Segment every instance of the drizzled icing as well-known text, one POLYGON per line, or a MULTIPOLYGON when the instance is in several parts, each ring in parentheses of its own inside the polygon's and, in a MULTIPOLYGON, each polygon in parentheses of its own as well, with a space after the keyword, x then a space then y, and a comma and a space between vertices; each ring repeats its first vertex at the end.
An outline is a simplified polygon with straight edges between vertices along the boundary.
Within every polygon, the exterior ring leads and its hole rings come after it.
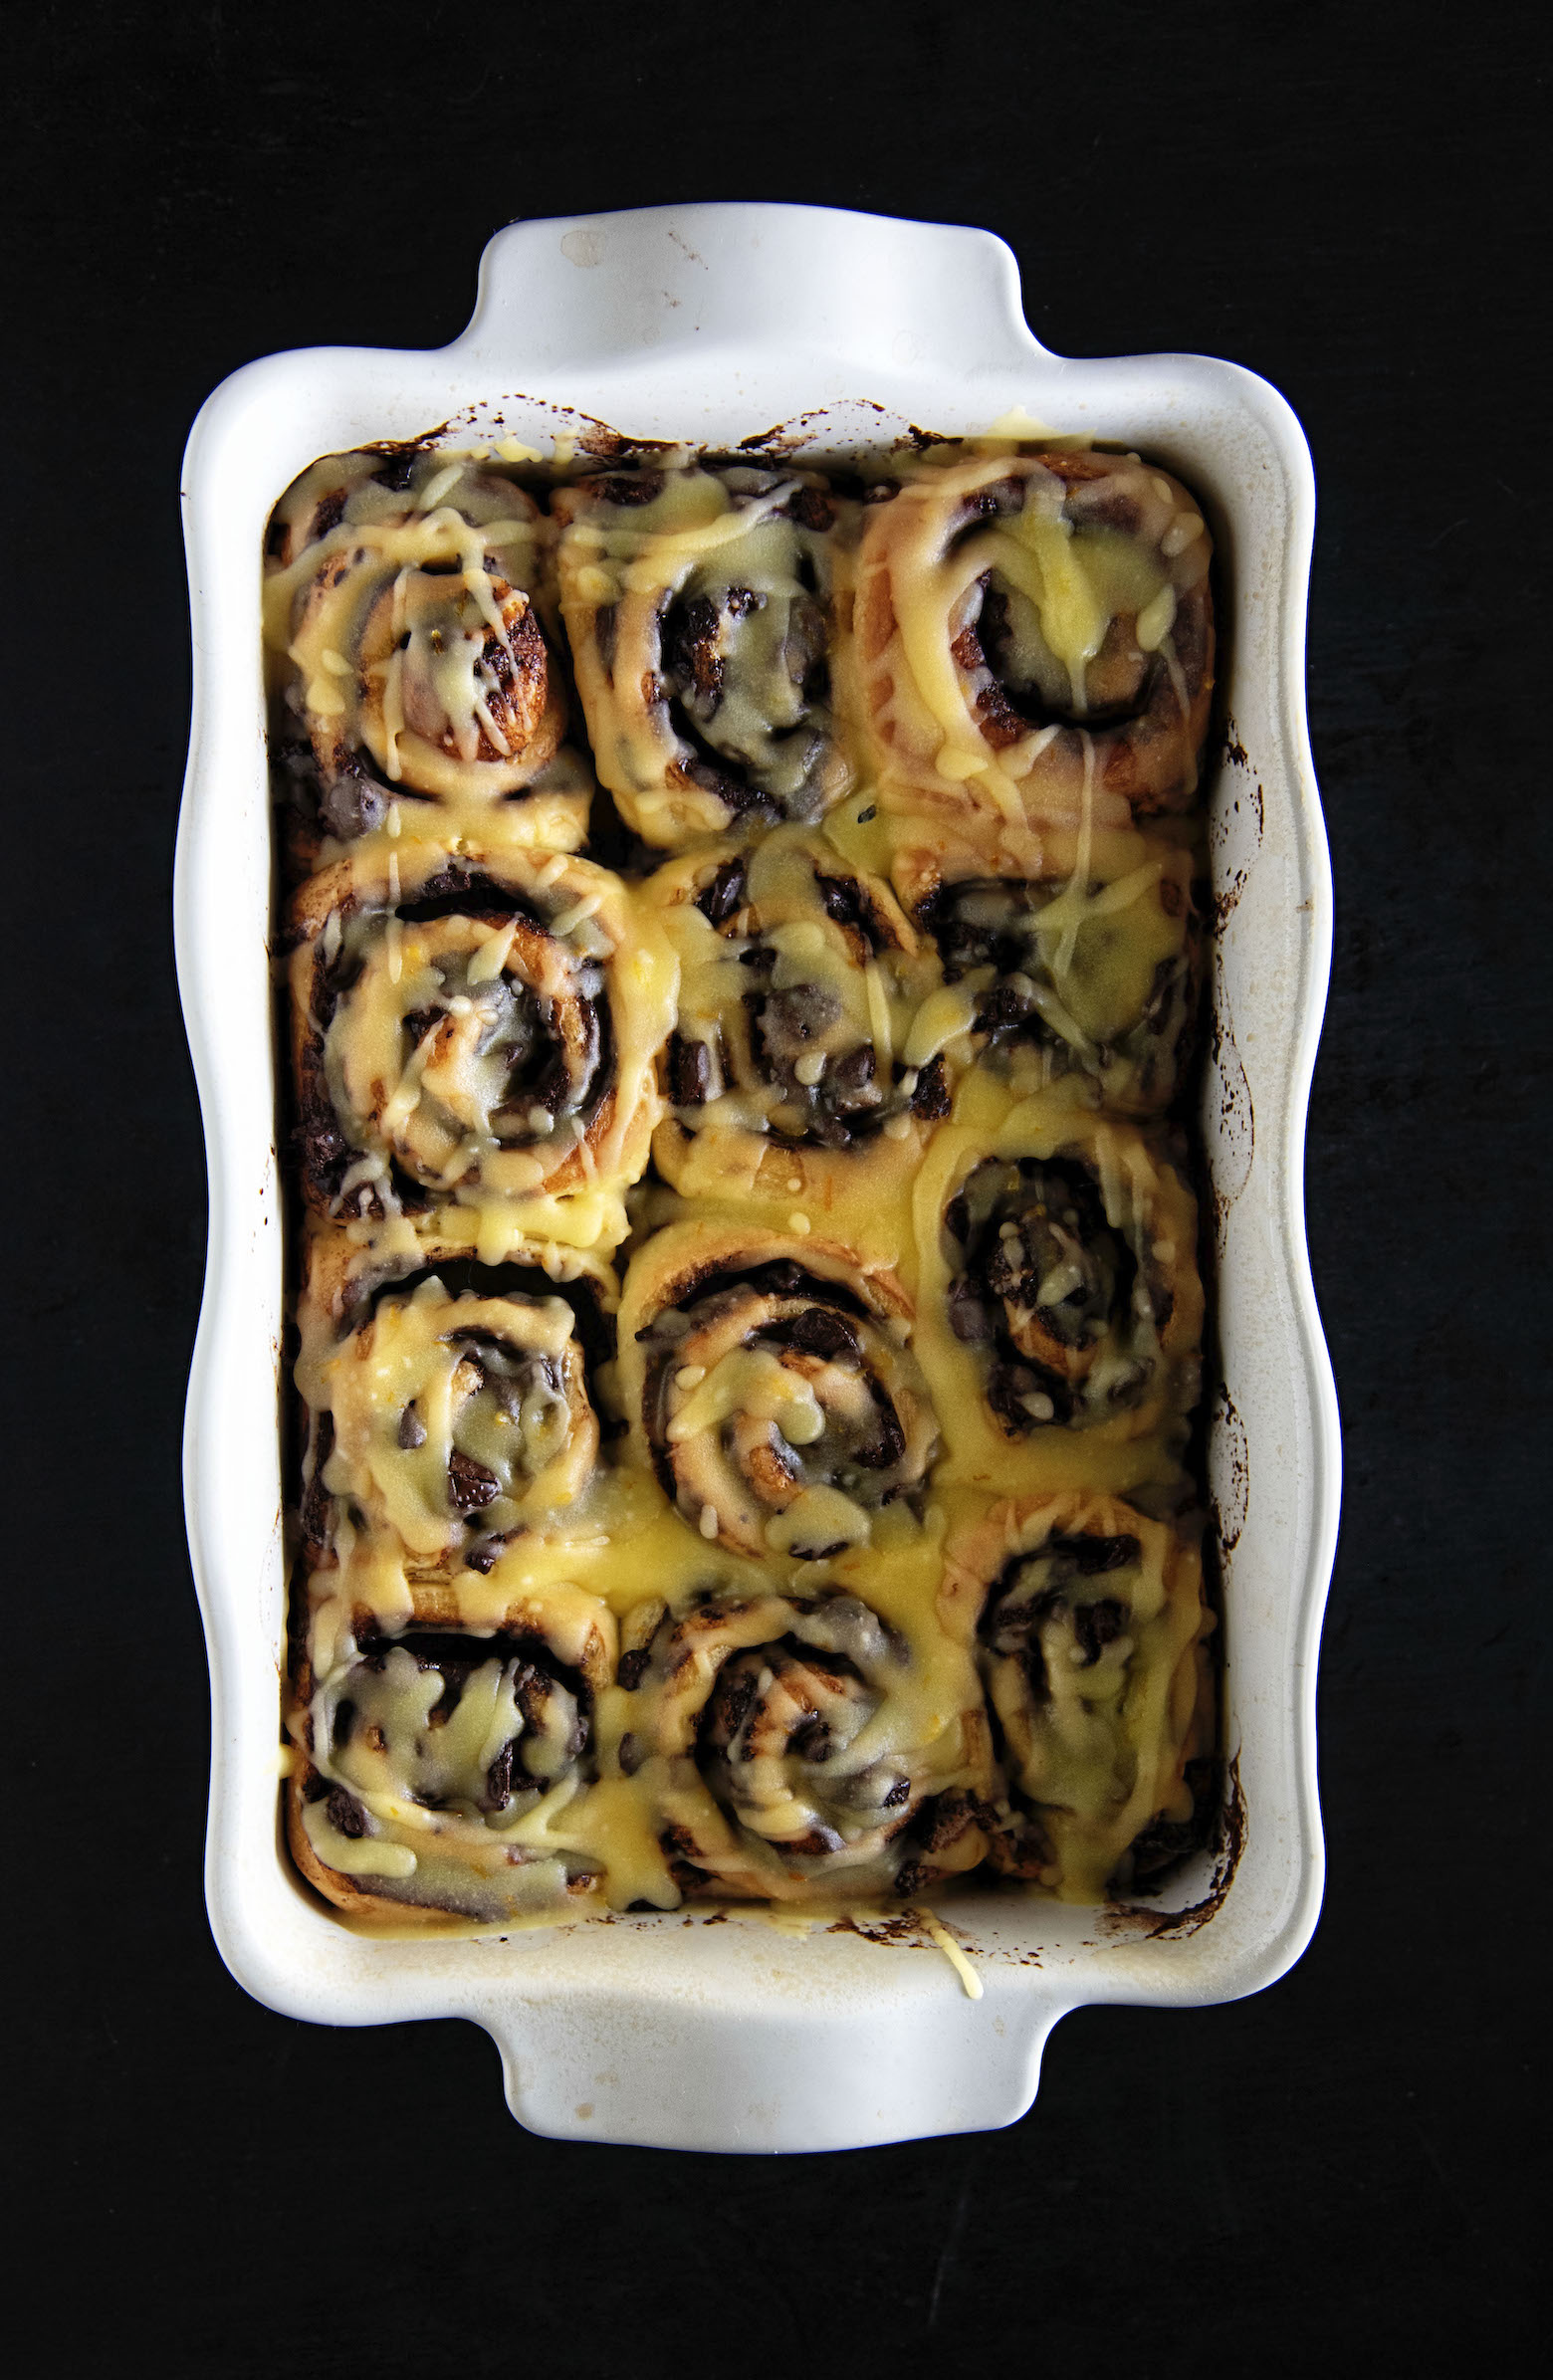
POLYGON ((796 1198, 818 1210, 866 1207, 908 1178, 934 1125, 950 1106, 941 1058, 963 1034, 970 1015, 962 999, 945 999, 934 947, 915 931, 887 883, 850 865, 824 837, 803 829, 777 827, 747 848, 724 840, 669 862, 643 890, 659 909, 682 969, 677 1027, 665 1050, 663 1086, 671 1111, 654 1142, 658 1168, 687 1196, 750 1194, 785 1213, 796 1198))
POLYGON ((528 1228, 535 1198, 621 1190, 641 1173, 660 1108, 653 1069, 657 1050, 672 1020, 676 965, 661 932, 613 875, 580 858, 470 852, 455 861, 436 844, 403 844, 382 857, 360 851, 304 887, 294 908, 293 1021, 304 1130, 304 1185, 311 1202, 330 1215, 392 1218, 450 1197, 462 1206, 516 1216, 528 1228))
POLYGON ((915 1184, 919 1355, 945 1422, 947 1450, 940 1476, 980 1487, 1058 1488, 1081 1481, 1123 1492, 1168 1487, 1198 1389, 1203 1297, 1198 1271, 1196 1202, 1160 1140, 1120 1122, 1087 1115, 1055 1095, 1020 1102, 981 1070, 966 1080, 952 1124, 941 1132, 915 1184))
POLYGON ((562 607, 596 765, 629 824, 649 843, 670 848, 697 834, 715 833, 749 810, 768 820, 817 818, 851 781, 829 707, 829 661, 836 601, 837 522, 846 510, 811 474, 692 467, 607 475, 558 492, 554 506, 562 524, 559 564, 562 607))
POLYGON ((535 457, 391 449, 324 460, 292 485, 271 524, 265 606, 291 866, 290 974, 306 1235, 297 1381, 306 1411, 287 1827, 303 1873, 361 1920, 489 1926, 709 1895, 817 1906, 906 1901, 978 1866, 1070 1899, 1141 1889, 1202 1837, 1213 1748, 1203 1596, 1181 1461, 1202 1337, 1195 1208, 1170 1127, 1201 974, 1193 792, 1213 666, 1207 536, 1192 498, 1152 466, 1056 446, 1020 451, 1015 433, 914 459, 860 503, 810 472, 665 457, 545 489, 519 484, 535 457), (596 770, 640 845, 623 875, 579 856, 596 770))
POLYGON ((276 513, 265 592, 266 636, 274 657, 293 666, 281 702, 300 730, 292 768, 313 786, 322 835, 341 840, 383 829, 393 802, 433 808, 446 830, 474 829, 506 841, 574 850, 585 835, 589 793, 587 774, 558 752, 567 712, 553 630, 547 627, 552 525, 525 491, 463 458, 362 454, 316 465, 296 483, 276 513))
POLYGON ((1091 802, 1098 825, 1125 826, 1130 810, 1185 809, 1193 797, 1212 682, 1212 629, 1206 581, 1211 545, 1200 512, 1177 482, 1133 459, 1051 452, 1038 456, 985 455, 917 469, 890 501, 869 510, 858 557, 852 696, 877 767, 879 801, 895 811, 981 814, 990 822, 1062 822, 1091 802))
POLYGON ((910 1305, 897 1281, 827 1241, 746 1229, 730 1231, 704 1220, 666 1227, 640 1250, 628 1271, 621 1307, 620 1387, 637 1452, 701 1534, 734 1550, 813 1561, 872 1541, 877 1516, 886 1505, 919 1501, 940 1432, 910 1346, 910 1305))
POLYGON ((1189 1763, 1210 1749, 1201 1724, 1210 1616, 1204 1607, 1199 1556, 1179 1533, 1112 1500, 1071 1495, 998 1505, 984 1520, 947 1547, 943 1603, 976 1626, 979 1662, 1008 1755, 1010 1800, 993 1837, 994 1863, 1079 1902, 1099 1898, 1126 1857, 1138 1881, 1170 1852, 1172 1831, 1184 1836, 1195 1814, 1189 1763))

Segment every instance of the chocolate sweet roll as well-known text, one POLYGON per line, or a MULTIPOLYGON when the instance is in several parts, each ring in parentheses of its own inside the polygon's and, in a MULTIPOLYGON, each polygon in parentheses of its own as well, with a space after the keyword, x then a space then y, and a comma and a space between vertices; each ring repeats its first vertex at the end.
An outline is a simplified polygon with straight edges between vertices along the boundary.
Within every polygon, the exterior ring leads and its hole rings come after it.
POLYGON ((595 1892, 599 1864, 574 1846, 566 1819, 595 1776, 594 1709, 597 1696, 611 1681, 617 1657, 616 1627, 606 1606, 573 1592, 528 1603, 509 1624, 483 1634, 414 1623, 397 1635, 365 1626, 336 1633, 302 1664, 289 1725, 297 1749, 288 1798, 288 1833, 300 1870, 328 1899, 359 1916, 406 1919, 452 1915, 489 1923, 523 1913, 558 1912, 595 1892))
POLYGON ((947 1613, 972 1623, 1009 1793, 990 1845, 993 1865, 1073 1901, 1092 1903, 1118 1891, 1149 1891, 1181 1855, 1203 1839, 1214 1767, 1213 1691, 1206 1642, 1211 1626, 1198 1552, 1183 1533, 1109 1498, 1069 1495, 1002 1503, 947 1547, 943 1599, 947 1613))
POLYGON ((941 977, 931 941, 918 935, 888 885, 846 862, 813 830, 781 827, 743 847, 721 842, 669 862, 646 887, 681 963, 678 1022, 664 1052, 660 1075, 671 1112, 654 1137, 658 1169, 687 1195, 723 1197, 756 1191, 823 1209, 854 1195, 870 1199, 911 1175, 932 1126, 949 1112, 950 1094, 930 1000, 941 977))
POLYGON ((478 818, 487 836, 570 850, 585 836, 590 785, 585 768, 559 751, 567 707, 550 582, 552 528, 532 497, 484 463, 429 448, 325 457, 294 483, 271 518, 265 596, 266 634, 282 681, 274 756, 302 843, 344 842, 384 825, 391 807, 478 818))
POLYGON ((300 1349, 295 1375, 306 1412, 301 1517, 304 1551, 314 1570, 344 1569, 343 1592, 364 1595, 375 1610, 403 1609, 408 1582, 455 1581, 462 1570, 489 1575, 507 1547, 531 1533, 563 1534, 588 1525, 601 1441, 594 1382, 614 1351, 613 1280, 598 1260, 541 1242, 527 1252, 532 1261, 485 1266, 444 1250, 433 1264, 409 1270, 315 1224, 298 1318, 300 1349))
POLYGON ((938 1442, 938 1422, 911 1348, 912 1305, 894 1275, 833 1242, 697 1219, 670 1225, 649 1238, 629 1263, 619 1319, 619 1380, 636 1459, 656 1472, 664 1491, 705 1538, 742 1553, 815 1562, 870 1541, 884 1508, 918 1509, 938 1442))
POLYGON ((1100 827, 1126 824, 1130 814, 1185 809, 1194 798, 1213 683, 1214 631, 1209 576, 1211 541, 1194 499, 1169 475, 1133 457, 1055 451, 923 463, 889 500, 868 508, 857 564, 855 695, 873 751, 885 807, 1030 821, 1090 818, 1100 827))
POLYGON ((994 1785, 987 1724, 973 1662, 947 1639, 921 1656, 899 1631, 855 1594, 828 1592, 815 1595, 711 1596, 663 1620, 649 1643, 622 1667, 630 1688, 615 1760, 650 1808, 672 1895, 853 1900, 891 1893, 906 1897, 984 1857, 994 1785))
POLYGON ((1081 1116, 1052 1099, 1017 1109, 992 1140, 957 1129, 954 1145, 918 1179, 919 1350, 951 1445, 950 1475, 995 1491, 1012 1480, 1055 1485, 1082 1479, 1121 1485, 1170 1467, 1199 1393, 1203 1293, 1197 1268, 1197 1202, 1163 1143, 1127 1126, 1081 1116))
POLYGON ((1198 898, 1200 859, 1185 833, 1093 835, 1082 874, 1067 855, 1052 854, 1050 872, 1012 873, 989 865, 994 854, 974 841, 916 831, 903 839, 891 870, 896 888, 922 936, 936 947, 946 986, 959 987, 969 1021, 969 1046, 974 1057, 1024 1096, 1066 1078, 1095 1104, 1126 1114, 1157 1115, 1172 1104, 1189 1060, 1202 987, 1204 941, 1198 898))
POLYGON ((293 903, 291 976, 301 1184, 309 1207, 323 1216, 379 1220, 461 1207, 476 1209, 497 1239, 542 1201, 617 1193, 643 1172, 660 1109, 654 1060, 673 1019, 675 964, 658 926, 612 873, 580 858, 518 851, 451 854, 435 843, 401 842, 336 863, 302 887, 293 903))
POLYGON ((673 849, 694 836, 724 832, 736 818, 816 820, 851 781, 831 711, 830 675, 844 507, 820 479, 804 472, 698 466, 613 471, 555 491, 561 604, 596 767, 628 824, 649 844, 673 849))

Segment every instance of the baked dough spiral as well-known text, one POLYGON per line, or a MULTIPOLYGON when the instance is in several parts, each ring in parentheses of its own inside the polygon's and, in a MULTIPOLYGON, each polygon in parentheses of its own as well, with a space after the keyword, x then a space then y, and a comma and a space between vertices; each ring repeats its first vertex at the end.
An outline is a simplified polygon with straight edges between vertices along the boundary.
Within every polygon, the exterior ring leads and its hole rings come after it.
POLYGON ((694 836, 724 832, 736 818, 814 820, 841 796, 851 779, 831 712, 830 658, 835 626, 841 500, 812 474, 732 466, 618 470, 555 491, 562 609, 596 767, 628 824, 650 845, 673 849, 694 836))
POLYGON ((1186 809, 1195 793, 1213 684, 1214 636, 1208 574, 1211 542, 1194 499, 1170 476, 1133 458, 1055 450, 1031 455, 985 455, 917 468, 888 500, 868 508, 857 561, 855 699, 874 749, 881 802, 888 808, 1029 822, 1090 818, 1100 827, 1126 825, 1130 814, 1186 809))
POLYGON ((979 1660, 1005 1756, 1010 1803, 990 1843, 994 1865, 1072 1900, 1093 1903, 1111 1891, 1143 1889, 1202 1836, 1201 1824, 1212 1775, 1212 1698, 1205 1643, 1213 1623, 1204 1602, 1200 1558, 1183 1534, 1112 1499, 1073 1495, 1001 1503, 947 1547, 943 1600, 948 1616, 975 1626, 979 1660))
POLYGON ((295 670, 284 697, 295 731, 279 740, 282 767, 313 794, 318 839, 343 841, 383 826, 391 806, 436 811, 449 826, 472 817, 507 840, 574 850, 585 836, 591 783, 579 761, 559 751, 566 718, 564 675, 548 626, 551 526, 533 499, 513 483, 470 460, 425 450, 345 455, 316 465, 288 490, 272 521, 266 593, 267 639, 295 670))
POLYGON ((383 1218, 462 1203, 521 1218, 535 1199, 621 1190, 642 1173, 660 1108, 653 1066, 673 1015, 675 965, 659 930, 612 873, 577 857, 517 852, 450 855, 439 844, 407 843, 334 864, 301 889, 292 908, 293 1022, 303 1193, 319 1214, 383 1218))
POLYGON ((984 1857, 992 1778, 988 1732, 973 1665, 965 1659, 947 1690, 939 1679, 928 1692, 903 1638, 858 1596, 840 1591, 815 1595, 713 1596, 663 1620, 647 1646, 621 1669, 629 1680, 628 1727, 618 1740, 618 1764, 650 1798, 673 1882, 682 1893, 782 1899, 891 1892, 905 1896, 984 1857))
POLYGON ((1196 1201, 1162 1144, 1130 1126, 1084 1115, 1052 1099, 1016 1108, 993 1138, 959 1128, 936 1148, 916 1187, 920 1354, 951 1443, 949 1475, 992 1489, 1006 1483, 1057 1484, 1076 1476, 1130 1485, 1143 1465, 1172 1462, 1199 1393, 1203 1297, 1196 1257, 1196 1201))
POLYGON ((975 840, 917 832, 903 837, 892 864, 893 884, 920 934, 936 948, 946 985, 962 987, 971 1006, 969 1053, 1023 1096, 1064 1080, 1080 1088, 1092 1103, 1122 1114, 1157 1115, 1172 1104, 1189 1059, 1202 982, 1203 937, 1197 894, 1200 860, 1186 837, 1118 831, 1089 838, 1086 869, 1080 875, 1072 852, 1053 852, 1050 867, 1030 872, 996 865, 999 853, 975 840))
POLYGON ((909 1178, 933 1125, 949 1113, 950 1095, 932 1008, 917 1022, 942 978, 931 942, 918 935, 888 885, 852 865, 813 830, 778 827, 747 847, 722 841, 671 860, 644 887, 681 962, 678 1019, 664 1052, 661 1080, 671 1112, 654 1136, 659 1171, 687 1195, 717 1198, 753 1190, 820 1210, 845 1197, 875 1193, 909 1178))
POLYGON ((834 1243, 701 1219, 669 1225, 646 1242, 629 1264, 621 1305, 619 1379, 636 1457, 655 1471, 666 1493, 701 1534, 733 1551, 813 1562, 869 1541, 882 1508, 919 1499, 938 1443, 938 1423, 910 1347, 911 1305, 893 1274, 834 1243))
POLYGON ((415 1623, 396 1636, 365 1627, 336 1636, 322 1664, 303 1663, 290 1725, 300 1753, 288 1800, 288 1832, 301 1871, 331 1900, 363 1916, 457 1916, 486 1921, 561 1909, 596 1887, 597 1863, 556 1845, 554 1830, 596 1773, 593 1712, 617 1659, 616 1631, 608 1607, 570 1590, 543 1599, 533 1597, 495 1633, 477 1634, 415 1623))
POLYGON ((614 1352, 607 1270, 548 1248, 549 1269, 509 1262, 490 1268, 455 1255, 419 1271, 383 1278, 363 1269, 340 1312, 329 1294, 333 1236, 314 1231, 315 1260, 299 1310, 301 1349, 295 1374, 307 1414, 301 1532, 315 1568, 366 1543, 356 1569, 373 1572, 388 1552, 419 1585, 466 1570, 489 1574, 507 1544, 529 1531, 561 1532, 584 1512, 601 1444, 594 1386, 598 1366, 614 1352))

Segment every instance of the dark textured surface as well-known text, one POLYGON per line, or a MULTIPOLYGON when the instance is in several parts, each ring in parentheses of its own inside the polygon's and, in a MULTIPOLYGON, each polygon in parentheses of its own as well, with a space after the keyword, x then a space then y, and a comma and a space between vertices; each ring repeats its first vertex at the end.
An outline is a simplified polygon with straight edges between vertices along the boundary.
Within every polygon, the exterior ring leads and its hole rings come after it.
POLYGON ((173 9, 85 1, 12 20, 8 311, 18 357, 7 511, 24 515, 7 768, 20 917, 37 950, 14 976, 9 1055, 24 1068, 10 1270, 25 1312, 11 1476, 54 1526, 13 1530, 29 1856, 12 1892, 32 2006, 10 2060, 55 2370, 210 2374, 449 2371, 874 2367, 929 2345, 1085 2373, 1295 2372, 1333 2347, 1421 2370, 1528 2368, 1533 2338, 1530 2190, 1546 1822, 1534 1692, 1545 1629, 1539 1488, 1547 1467, 1546 1181, 1535 1142, 1548 1060, 1547 460, 1534 441, 1549 359, 1533 316, 1547 56, 1541 9, 984 6, 962 34, 917 0, 727 34, 719 10, 173 9), (1310 1229, 1348 1426, 1348 1496, 1321 1695, 1331 1887, 1315 1946, 1272 1994, 1220 2012, 1079 2014, 1056 2032, 1036 2111, 998 2136, 766 2164, 552 2146, 512 2126, 485 2037, 455 2024, 336 2036, 260 2011, 220 1969, 200 1905, 205 1669, 182 1540, 175 1441, 201 1266, 201 1148, 171 979, 167 892, 185 725, 186 633, 175 491, 186 425, 209 386, 250 355, 307 342, 441 343, 465 321, 482 241, 506 217, 714 195, 798 198, 992 225, 1019 254, 1033 325, 1059 351, 1196 348, 1243 360, 1285 390, 1311 432, 1323 505, 1309 650, 1313 724, 1338 883, 1339 949, 1309 1145, 1310 1229))

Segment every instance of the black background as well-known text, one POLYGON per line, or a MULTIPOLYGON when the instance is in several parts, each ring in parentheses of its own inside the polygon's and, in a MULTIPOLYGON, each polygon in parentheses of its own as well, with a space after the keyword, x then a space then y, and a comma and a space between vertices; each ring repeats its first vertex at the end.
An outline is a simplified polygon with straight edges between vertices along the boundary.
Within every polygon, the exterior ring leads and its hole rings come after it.
POLYGON ((7 977, 8 1054, 19 1063, 7 1265, 26 1315, 13 1449, 12 1708, 32 1734, 10 1901, 31 2003, 7 2062, 37 2249, 22 2289, 54 2328, 53 2369, 219 2374, 451 2371, 875 2367, 936 2349, 961 2372, 996 2354, 1072 2373, 1290 2372, 1342 2348, 1421 2369, 1526 2367, 1532 2350, 1530 2183, 1547 1833, 1532 1727, 1544 1546, 1546 1178, 1533 1164, 1547 1053, 1548 692, 1547 344, 1536 324, 1548 65, 1541 7, 983 5, 960 26, 939 0, 766 15, 736 7, 170 7, 89 1, 10 17, 8 486, 19 589, 6 708, 12 913, 35 948, 7 977), (482 242, 504 219, 717 195, 793 198, 995 227, 1019 255, 1032 325, 1059 352, 1197 349, 1243 361, 1287 393, 1311 434, 1322 506, 1308 658, 1313 729, 1338 883, 1337 966, 1309 1142, 1310 1234, 1347 1422, 1347 1517, 1325 1641, 1321 1720, 1331 1885, 1314 1947, 1270 1995, 1206 2013, 1085 2012, 1058 2028, 1036 2110, 1004 2134, 760 2163, 546 2143, 512 2125, 487 2038, 455 2024, 332 2035, 261 2011, 219 1966, 201 1908, 205 1670, 178 1507, 177 1428, 202 1268, 202 1150, 171 975, 168 888, 186 722, 186 624, 176 496, 182 440, 207 389, 252 355, 317 341, 438 345, 466 321, 482 242))

